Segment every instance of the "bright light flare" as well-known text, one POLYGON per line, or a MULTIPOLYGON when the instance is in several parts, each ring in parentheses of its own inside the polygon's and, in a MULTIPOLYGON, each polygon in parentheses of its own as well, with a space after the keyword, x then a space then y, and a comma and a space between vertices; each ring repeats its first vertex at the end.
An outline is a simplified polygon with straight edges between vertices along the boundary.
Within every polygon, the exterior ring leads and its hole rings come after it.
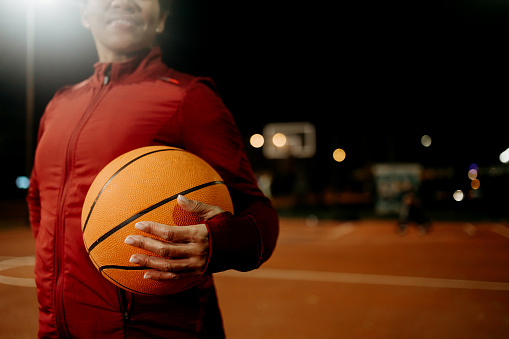
POLYGON ((503 152, 500 154, 499 159, 502 163, 508 163, 509 161, 509 148, 507 149, 503 152))

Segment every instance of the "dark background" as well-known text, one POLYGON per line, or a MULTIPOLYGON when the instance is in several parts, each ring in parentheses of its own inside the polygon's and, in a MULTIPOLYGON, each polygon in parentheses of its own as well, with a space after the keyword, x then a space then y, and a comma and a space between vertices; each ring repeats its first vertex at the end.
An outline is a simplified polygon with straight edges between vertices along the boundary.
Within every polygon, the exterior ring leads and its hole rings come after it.
MULTIPOLYGON (((503 0, 468 0, 420 1, 264 2, 175 0, 172 15, 160 40, 165 62, 180 71, 213 78, 225 103, 230 109, 246 141, 246 149, 256 171, 267 170, 291 177, 291 166, 303 167, 310 182, 310 191, 319 193, 323 191, 373 193, 372 177, 365 173, 375 163, 392 162, 401 163, 416 162, 432 172, 447 169, 452 175, 428 181, 426 197, 433 208, 454 209, 452 202, 438 200, 436 192, 447 192, 449 201, 456 189, 468 189, 470 181, 466 174, 471 163, 480 166, 481 196, 472 206, 481 214, 505 217, 509 176, 507 165, 499 163, 499 154, 509 147, 507 111, 508 56, 507 47, 509 7, 503 0), (317 154, 313 159, 277 161, 264 159, 261 150, 251 148, 248 141, 251 134, 261 133, 265 123, 310 120, 317 128, 317 154), (348 156, 342 164, 332 161, 332 150, 341 147, 348 156), (432 146, 424 148, 419 139, 425 134, 432 136, 432 146)), ((25 153, 25 116, 26 0, 0 4, 0 199, 23 198, 27 191, 16 189, 15 178, 26 174, 25 153)), ((35 44, 36 118, 37 123, 54 92, 63 85, 76 83, 90 76, 97 57, 91 36, 79 24, 79 9, 69 1, 57 1, 51 6, 37 5, 35 44)), ((281 186, 281 195, 291 194, 291 188, 281 186)))

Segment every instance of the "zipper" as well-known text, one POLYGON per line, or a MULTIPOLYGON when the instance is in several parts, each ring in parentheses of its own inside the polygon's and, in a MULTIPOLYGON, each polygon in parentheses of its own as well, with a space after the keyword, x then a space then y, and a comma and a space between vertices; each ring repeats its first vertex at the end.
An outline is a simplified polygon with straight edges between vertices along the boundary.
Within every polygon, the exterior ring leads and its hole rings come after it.
POLYGON ((127 336, 127 325, 130 319, 129 307, 130 303, 128 300, 128 292, 118 287, 117 286, 118 295, 120 310, 122 314, 123 318, 124 335, 127 336))
POLYGON ((55 317, 56 327, 59 337, 70 338, 70 335, 65 318, 65 312, 63 302, 63 260, 65 235, 64 208, 67 198, 67 193, 69 189, 69 180, 77 140, 83 128, 100 101, 104 96, 107 91, 110 78, 111 65, 109 65, 105 71, 103 84, 96 95, 92 99, 90 103, 72 133, 67 146, 65 163, 64 164, 64 173, 61 184, 62 189, 59 198, 59 212, 57 216, 54 243, 55 252, 54 261, 55 272, 53 296, 53 301, 55 308, 55 317))
POLYGON ((103 81, 103 86, 105 86, 109 84, 110 77, 111 65, 110 65, 106 68, 103 81))

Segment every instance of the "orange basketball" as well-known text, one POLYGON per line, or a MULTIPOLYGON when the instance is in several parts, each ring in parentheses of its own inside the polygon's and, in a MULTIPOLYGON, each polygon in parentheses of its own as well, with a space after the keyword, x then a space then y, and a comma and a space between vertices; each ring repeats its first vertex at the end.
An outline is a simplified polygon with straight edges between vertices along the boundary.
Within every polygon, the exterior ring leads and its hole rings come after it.
POLYGON ((126 245, 124 241, 128 235, 139 235, 157 237, 143 232, 133 227, 137 221, 152 221, 168 225, 186 226, 203 223, 203 220, 192 214, 184 211, 177 203, 176 197, 181 194, 190 199, 200 201, 206 204, 218 206, 233 213, 233 207, 227 187, 215 170, 202 159, 182 149, 164 146, 151 146, 134 150, 124 154, 110 162, 96 177, 87 193, 82 212, 82 227, 84 244, 92 261, 103 276, 121 288, 141 294, 154 295, 177 293, 198 284, 200 278, 190 278, 168 281, 159 281, 143 278, 145 272, 151 269, 128 262, 132 254, 140 253, 155 256, 155 254, 142 249, 126 245))

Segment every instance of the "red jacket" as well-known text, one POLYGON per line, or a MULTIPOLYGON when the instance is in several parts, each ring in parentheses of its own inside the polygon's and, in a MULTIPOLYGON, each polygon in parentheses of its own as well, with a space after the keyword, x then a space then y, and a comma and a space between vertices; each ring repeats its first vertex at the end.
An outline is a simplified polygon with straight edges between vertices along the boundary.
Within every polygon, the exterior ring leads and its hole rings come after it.
POLYGON ((166 67, 161 61, 160 49, 156 47, 139 57, 126 63, 96 64, 94 75, 82 83, 61 89, 48 105, 40 124, 38 142, 28 198, 31 224, 36 241, 36 262, 35 271, 40 313, 39 337, 108 338, 215 337, 224 335, 211 273, 232 269, 243 271, 255 269, 270 257, 275 246, 278 234, 277 216, 269 201, 259 190, 244 151, 241 137, 230 114, 214 91, 210 81, 180 73, 166 67), (140 147, 158 144, 170 145, 185 149, 201 157, 217 170, 228 185, 237 215, 222 213, 208 222, 211 250, 204 281, 196 287, 178 294, 160 297, 143 296, 126 292, 107 281, 96 269, 90 260, 83 244, 80 223, 82 204, 93 179, 104 166, 121 154, 140 147))

